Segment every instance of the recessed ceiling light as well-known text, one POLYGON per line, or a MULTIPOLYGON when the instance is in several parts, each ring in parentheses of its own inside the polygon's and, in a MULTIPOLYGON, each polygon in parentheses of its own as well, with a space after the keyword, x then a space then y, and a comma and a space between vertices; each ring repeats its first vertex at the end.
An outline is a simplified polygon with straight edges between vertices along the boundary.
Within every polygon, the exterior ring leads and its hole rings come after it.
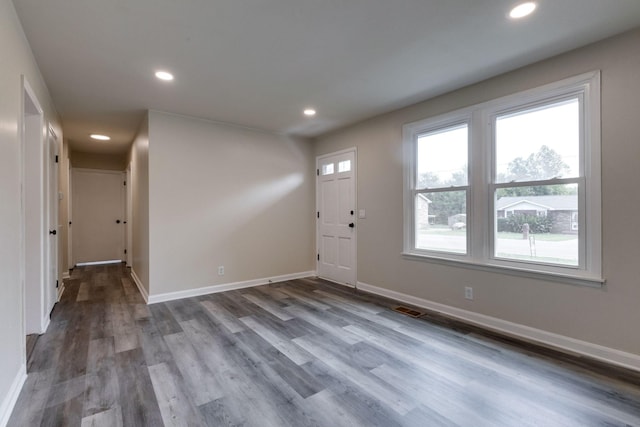
POLYGON ((106 141, 112 139, 108 136, 99 134, 92 134, 89 136, 93 139, 97 140, 106 141))
POLYGON ((157 71, 155 74, 155 76, 159 79, 166 81, 170 81, 174 79, 174 77, 171 73, 164 71, 157 71))
POLYGON ((510 11, 509 16, 514 19, 519 19, 527 16, 531 14, 535 10, 537 6, 535 2, 527 2, 517 5, 510 11))
POLYGON ((307 116, 314 116, 316 114, 316 110, 314 109, 308 108, 303 111, 303 114, 307 116))

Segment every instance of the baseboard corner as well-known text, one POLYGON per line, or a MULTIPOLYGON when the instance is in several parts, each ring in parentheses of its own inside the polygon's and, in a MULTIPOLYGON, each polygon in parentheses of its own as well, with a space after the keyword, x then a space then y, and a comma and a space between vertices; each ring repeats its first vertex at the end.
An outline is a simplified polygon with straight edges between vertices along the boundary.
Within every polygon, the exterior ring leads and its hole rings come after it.
POLYGON ((8 423, 23 386, 27 378, 26 369, 26 365, 22 364, 14 379, 10 388, 7 394, 0 405, 0 427, 5 427, 8 423))
POLYGON ((143 298, 146 303, 150 305, 150 298, 148 294, 141 281, 137 275, 134 269, 131 266, 130 273, 131 277, 143 298))

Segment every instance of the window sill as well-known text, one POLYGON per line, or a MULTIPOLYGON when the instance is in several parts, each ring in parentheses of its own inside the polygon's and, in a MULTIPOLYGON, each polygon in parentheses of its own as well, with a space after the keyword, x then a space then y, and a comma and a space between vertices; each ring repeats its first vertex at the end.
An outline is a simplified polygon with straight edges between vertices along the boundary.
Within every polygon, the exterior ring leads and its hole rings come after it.
POLYGON ((421 255, 412 253, 402 252, 402 258, 409 260, 420 261, 449 266, 509 275, 547 281, 551 281, 566 284, 596 288, 601 288, 605 287, 606 279, 588 276, 569 275, 553 272, 491 264, 482 264, 470 261, 431 256, 421 255))

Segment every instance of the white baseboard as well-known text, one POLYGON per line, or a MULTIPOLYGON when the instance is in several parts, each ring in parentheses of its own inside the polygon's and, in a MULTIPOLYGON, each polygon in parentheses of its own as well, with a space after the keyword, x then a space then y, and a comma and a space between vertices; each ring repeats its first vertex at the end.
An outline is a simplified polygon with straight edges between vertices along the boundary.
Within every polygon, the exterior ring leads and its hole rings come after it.
POLYGON ((26 365, 22 364, 7 394, 0 405, 0 427, 5 427, 7 424, 27 377, 26 370, 26 365))
POLYGON ((153 295, 149 296, 148 304, 152 304, 185 298, 227 291, 263 285, 267 284, 308 277, 317 275, 315 271, 303 272, 245 281, 216 285, 205 287, 161 294, 153 295))
POLYGON ((318 278, 335 284, 350 288, 356 288, 356 286, 351 284, 346 283, 337 281, 327 278, 321 276, 317 276, 318 278))
POLYGON ((50 314, 46 314, 42 319, 41 323, 42 329, 40 333, 39 331, 39 335, 45 334, 51 321, 50 314))
POLYGON ((89 266, 98 265, 115 264, 120 263, 123 261, 121 260, 106 260, 102 261, 88 262, 76 263, 76 266, 89 266))
POLYGON ((61 301, 62 296, 66 288, 64 282, 62 282, 58 289, 57 302, 61 301))
POLYGON ((634 370, 640 371, 640 355, 629 353, 546 331, 458 308, 434 302, 428 300, 360 282, 358 282, 358 289, 371 293, 430 310, 491 330, 522 339, 555 349, 571 353, 582 355, 614 365, 634 370))
POLYGON ((68 270, 62 273, 62 278, 63 280, 68 279, 70 279, 71 278, 70 273, 68 270))
POLYGON ((131 269, 131 276, 146 303, 149 303, 149 296, 141 281, 133 269, 132 267, 131 269))

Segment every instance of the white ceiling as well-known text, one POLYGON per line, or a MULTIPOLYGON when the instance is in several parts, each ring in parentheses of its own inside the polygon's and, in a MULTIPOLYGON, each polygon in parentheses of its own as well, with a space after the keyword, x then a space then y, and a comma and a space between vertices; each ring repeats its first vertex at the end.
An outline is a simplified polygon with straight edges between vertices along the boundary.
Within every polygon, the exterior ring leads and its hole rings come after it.
POLYGON ((518 1, 502 0, 46 0, 13 0, 21 22, 63 121, 63 131, 74 150, 101 152, 124 152, 133 138, 146 109, 154 109, 302 136, 314 136, 464 86, 615 34, 640 26, 640 0, 539 0, 536 14, 520 22, 507 19, 508 10, 518 1), (156 69, 170 70, 177 78, 171 83, 162 83, 152 76, 156 69), (108 143, 90 143, 89 133, 106 133, 114 138, 108 143), (310 105, 319 111, 315 118, 305 118, 300 111, 310 105))

